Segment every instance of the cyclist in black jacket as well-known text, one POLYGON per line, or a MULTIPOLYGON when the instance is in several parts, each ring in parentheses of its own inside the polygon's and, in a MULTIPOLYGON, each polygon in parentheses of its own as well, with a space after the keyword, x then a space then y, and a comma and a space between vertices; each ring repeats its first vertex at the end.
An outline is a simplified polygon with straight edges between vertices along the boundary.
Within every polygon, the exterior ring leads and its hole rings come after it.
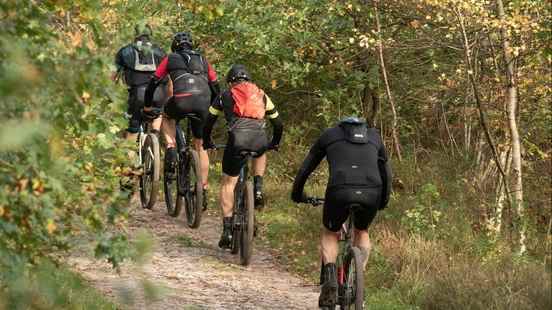
POLYGON ((295 179, 291 195, 294 202, 307 202, 308 198, 304 193, 304 186, 309 176, 316 168, 323 158, 327 158, 330 174, 326 191, 323 213, 323 226, 321 237, 321 249, 323 261, 322 290, 319 301, 320 307, 329 306, 336 303, 337 297, 337 280, 335 263, 338 251, 338 232, 349 215, 347 205, 358 204, 363 207, 355 212, 354 233, 354 245, 360 248, 362 252, 365 266, 371 249, 371 245, 367 229, 374 218, 378 210, 385 208, 390 197, 392 175, 385 148, 377 128, 371 128, 363 121, 354 117, 349 117, 340 122, 336 127, 327 129, 313 146, 303 163, 295 179))

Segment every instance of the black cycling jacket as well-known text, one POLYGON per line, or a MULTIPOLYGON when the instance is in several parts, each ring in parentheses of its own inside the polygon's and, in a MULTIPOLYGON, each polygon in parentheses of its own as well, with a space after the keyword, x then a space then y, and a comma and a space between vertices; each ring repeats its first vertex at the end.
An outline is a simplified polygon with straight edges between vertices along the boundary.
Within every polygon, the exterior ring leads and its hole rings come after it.
POLYGON ((299 170, 294 182, 291 196, 293 201, 300 202, 304 201, 304 186, 309 176, 326 156, 330 172, 327 189, 339 188, 355 186, 381 188, 382 196, 380 208, 384 208, 388 202, 391 189, 392 174, 384 144, 378 130, 374 128, 368 128, 365 123, 341 123, 337 126, 326 130, 312 147, 299 170))

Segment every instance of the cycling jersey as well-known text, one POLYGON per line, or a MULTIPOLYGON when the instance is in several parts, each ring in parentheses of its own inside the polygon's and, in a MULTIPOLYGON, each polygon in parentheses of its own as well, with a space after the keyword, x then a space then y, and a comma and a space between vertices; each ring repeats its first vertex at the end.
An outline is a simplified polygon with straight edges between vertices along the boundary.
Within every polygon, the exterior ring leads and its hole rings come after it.
POLYGON ((216 73, 210 64, 203 56, 196 52, 192 51, 180 51, 172 53, 163 59, 155 73, 155 77, 159 80, 163 79, 165 76, 170 75, 173 85, 173 90, 175 95, 187 93, 205 95, 209 90, 210 84, 218 82, 216 73))
POLYGON ((296 176, 292 192, 292 199, 300 202, 303 198, 303 189, 307 179, 325 156, 327 158, 330 173, 327 187, 328 191, 353 187, 378 189, 381 196, 379 208, 385 207, 389 198, 391 186, 391 171, 388 163, 386 151, 378 130, 374 128, 368 128, 365 123, 341 123, 337 126, 326 130, 314 144, 296 176))
MULTIPOLYGON (((255 125, 255 119, 240 118, 236 113, 234 108, 235 100, 230 89, 220 95, 211 105, 209 109, 209 116, 205 125, 203 137, 209 141, 212 129, 218 116, 224 114, 228 126, 231 130, 237 124, 239 120, 253 121, 251 125, 255 125)), ((239 154, 239 150, 235 147, 236 136, 229 132, 229 137, 223 158, 222 167, 224 174, 231 176, 237 176, 242 166, 246 164, 246 158, 239 154)), ((270 120, 273 127, 273 135, 272 140, 268 145, 264 146, 257 152, 257 156, 262 155, 268 146, 277 146, 280 142, 283 131, 283 125, 279 119, 279 115, 273 102, 265 93, 262 99, 265 105, 265 112, 264 117, 270 120)), ((263 136, 264 132, 259 132, 259 141, 265 139, 266 135, 263 136)))

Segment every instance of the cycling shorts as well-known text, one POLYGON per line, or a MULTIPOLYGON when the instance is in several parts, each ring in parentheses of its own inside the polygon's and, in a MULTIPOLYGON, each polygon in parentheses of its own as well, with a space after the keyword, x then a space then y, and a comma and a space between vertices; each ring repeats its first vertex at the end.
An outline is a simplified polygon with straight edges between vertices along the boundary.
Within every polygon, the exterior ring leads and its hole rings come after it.
MULTIPOLYGON (((145 94, 146 86, 142 85, 143 86, 136 86, 128 88, 127 115, 129 119, 129 124, 127 130, 130 133, 138 133, 140 129, 140 125, 142 124, 142 113, 144 106, 145 94)), ((166 98, 166 86, 163 84, 156 89, 154 98, 153 107, 158 108, 163 108, 163 104, 166 98)))
MULTIPOLYGON (((222 169, 223 173, 229 176, 234 177, 238 176, 243 166, 247 164, 247 157, 240 155, 231 145, 229 140, 227 146, 224 151, 222 165, 222 169)), ((262 153, 255 156, 254 158, 258 158, 264 154, 262 153)))
POLYGON ((381 188, 377 187, 347 186, 349 187, 338 187, 330 188, 326 191, 325 200, 323 211, 323 224, 329 231, 338 232, 349 216, 350 211, 348 207, 352 204, 357 204, 361 206, 355 210, 354 219, 354 228, 361 230, 366 230, 372 222, 378 210, 379 202, 381 198, 381 188))
POLYGON ((194 114, 200 119, 190 118, 193 138, 202 139, 203 135, 203 128, 209 112, 208 111, 210 103, 210 97, 203 95, 192 95, 177 97, 172 97, 166 105, 164 112, 168 117, 177 121, 177 122, 184 118, 186 114, 194 114))

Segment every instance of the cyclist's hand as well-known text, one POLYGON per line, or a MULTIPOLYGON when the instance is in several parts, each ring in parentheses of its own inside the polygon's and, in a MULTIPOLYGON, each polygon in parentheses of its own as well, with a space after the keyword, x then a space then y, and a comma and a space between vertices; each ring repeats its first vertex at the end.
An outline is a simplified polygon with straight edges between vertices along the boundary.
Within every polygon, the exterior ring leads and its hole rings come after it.
POLYGON ((215 147, 215 145, 211 139, 210 138, 208 139, 204 139, 203 142, 203 147, 205 150, 214 149, 215 147))
POLYGON ((279 145, 277 144, 275 144, 271 142, 267 147, 267 150, 271 150, 278 151, 279 149, 279 145))
POLYGON ((314 206, 318 206, 323 204, 324 202, 324 200, 320 198, 308 197, 306 197, 304 203, 308 203, 314 206))

